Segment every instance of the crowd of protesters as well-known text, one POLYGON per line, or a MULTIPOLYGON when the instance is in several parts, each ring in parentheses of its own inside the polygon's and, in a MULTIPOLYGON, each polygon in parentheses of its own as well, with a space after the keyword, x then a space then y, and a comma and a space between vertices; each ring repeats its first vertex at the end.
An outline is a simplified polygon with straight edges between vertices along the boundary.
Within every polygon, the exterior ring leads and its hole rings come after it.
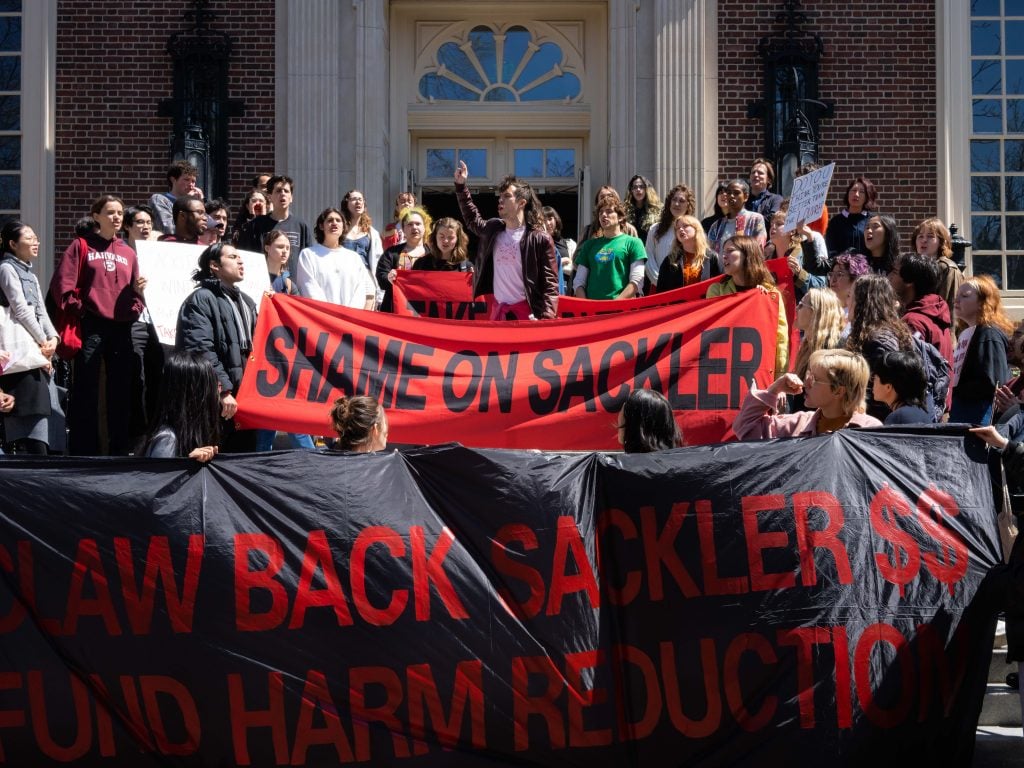
MULTIPOLYGON (((841 210, 787 227, 788 201, 774 191, 774 166, 758 157, 745 178, 726 179, 715 188, 708 217, 698 218, 696 193, 683 182, 673 185, 663 203, 650 179, 635 174, 623 194, 601 186, 578 243, 565 236, 558 211, 544 206, 528 183, 510 176, 499 185, 496 218, 481 217, 467 185, 468 169, 460 161, 453 180, 461 218, 433 218, 409 191, 398 194, 390 221, 378 231, 361 192, 354 189, 319 214, 312 228, 292 211, 295 182, 286 175, 257 174, 234 219, 224 200, 204 200, 193 167, 182 160, 167 168, 167 189, 130 208, 114 194, 99 195, 60 258, 47 291, 32 272, 41 244, 29 224, 9 221, 0 232, 0 302, 21 340, 19 348, 0 349, 0 414, 5 452, 18 454, 141 455, 211 461, 219 452, 271 450, 276 432, 236 428, 237 391, 253 345, 257 306, 238 286, 245 276, 240 250, 263 253, 272 291, 308 297, 364 311, 394 311, 393 285, 401 269, 471 272, 475 295, 491 295, 490 320, 542 321, 556 317, 559 295, 618 301, 708 281, 707 298, 757 290, 778 297, 777 353, 769 387, 751 387, 731 427, 739 440, 815 436, 846 428, 961 421, 1003 457, 1015 511, 1024 513, 1024 377, 1010 371, 1024 363, 1024 323, 1016 328, 1003 309, 998 284, 988 275, 965 276, 953 260, 950 232, 940 219, 901 223, 880 211, 880 192, 864 174, 848 181, 841 210), (146 279, 138 274, 137 243, 158 240, 205 245, 193 275, 197 287, 179 308, 174 350, 159 345, 145 304, 146 279), (765 263, 782 258, 793 279, 799 347, 789 352, 790 331, 780 287, 765 263), (70 360, 69 393, 57 384, 58 357, 70 360), (914 225, 910 242, 902 246, 899 229, 914 225)), ((649 452, 682 446, 685 440, 664 393, 641 389, 630 394, 616 417, 618 441, 626 452, 649 452)), ((339 451, 374 452, 387 447, 388 416, 372 397, 340 397, 323 419, 339 451)), ((1000 584, 1002 605, 1024 604, 1024 556, 1017 554, 1000 584)), ((288 435, 292 447, 313 449, 312 435, 288 435)), ((1024 643, 1010 656, 1024 659, 1024 643)))
MULTIPOLYGON (((337 206, 324 209, 311 227, 292 211, 295 182, 286 175, 257 174, 235 217, 224 200, 204 200, 193 166, 178 160, 166 170, 167 189, 132 207, 110 193, 96 199, 58 262, 49 290, 43 291, 31 270, 41 248, 30 226, 12 221, 0 232, 0 300, 34 348, 31 366, 20 352, 0 351, 4 446, 9 453, 123 454, 150 451, 163 456, 172 444, 180 456, 213 445, 223 451, 271 450, 276 432, 234 429, 237 391, 252 345, 257 307, 239 287, 244 275, 239 250, 263 252, 272 290, 369 311, 393 311, 392 287, 401 269, 472 272, 475 295, 489 294, 492 320, 543 320, 556 317, 559 295, 618 301, 708 281, 708 298, 757 289, 780 297, 773 384, 767 390, 752 390, 733 428, 739 438, 822 433, 845 427, 947 419, 985 426, 1002 417, 1019 396, 1009 368, 1021 362, 995 281, 984 275, 965 277, 953 261, 949 230, 935 217, 916 224, 909 247, 901 248, 898 222, 879 211, 880 192, 867 176, 858 175, 845 186, 842 210, 786 229, 788 201, 772 190, 776 176, 771 162, 758 158, 745 178, 727 179, 716 188, 709 217, 699 219, 695 192, 683 182, 671 187, 663 204, 651 180, 637 173, 621 195, 609 185, 597 190, 591 220, 576 241, 565 237, 559 212, 543 205, 528 183, 510 176, 499 185, 496 218, 482 218, 467 187, 468 169, 459 162, 453 177, 461 217, 435 221, 410 192, 398 194, 390 223, 377 230, 361 190, 347 190, 337 206), (145 304, 146 280, 138 274, 137 243, 154 239, 206 245, 193 276, 198 287, 179 309, 174 358, 158 343, 145 304), (208 361, 216 379, 219 424, 190 430, 176 443, 167 437, 182 426, 166 423, 167 396, 158 393, 185 368, 183 353, 208 361), (791 354, 785 305, 766 261, 783 258, 793 277, 800 344, 791 354), (67 398, 50 373, 59 355, 72 360, 67 398)), ((311 435, 288 435, 292 447, 313 448, 311 435)), ((679 443, 671 435, 657 446, 679 443)))

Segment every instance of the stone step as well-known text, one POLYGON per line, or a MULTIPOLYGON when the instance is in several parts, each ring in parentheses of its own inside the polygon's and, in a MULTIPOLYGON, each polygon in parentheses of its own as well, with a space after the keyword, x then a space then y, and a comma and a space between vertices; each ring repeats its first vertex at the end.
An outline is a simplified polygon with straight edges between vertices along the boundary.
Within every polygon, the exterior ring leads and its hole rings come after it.
POLYGON ((1021 711, 1020 700, 1017 691, 1009 688, 1003 683, 990 683, 987 688, 979 721, 979 728, 984 726, 1021 727, 1021 711))
POLYGON ((988 727, 981 726, 976 732, 975 749, 972 765, 976 768, 1019 768, 1024 762, 1024 739, 1020 728, 988 727))
POLYGON ((989 683, 1005 683, 1006 678, 1010 673, 1018 671, 1016 662, 1012 663, 1007 663, 1006 659, 1007 655, 1007 651, 1005 647, 1001 648, 994 648, 990 662, 988 680, 989 683))

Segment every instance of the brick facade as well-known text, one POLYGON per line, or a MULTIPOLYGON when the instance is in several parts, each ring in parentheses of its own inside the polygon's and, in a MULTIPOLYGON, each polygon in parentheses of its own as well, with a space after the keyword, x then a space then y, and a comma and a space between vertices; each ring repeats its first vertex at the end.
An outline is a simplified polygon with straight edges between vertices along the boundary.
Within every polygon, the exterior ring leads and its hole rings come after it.
MULTIPOLYGON (((172 95, 172 62, 165 48, 170 35, 189 27, 182 14, 192 5, 184 0, 139 0, 129 6, 85 0, 58 0, 57 43, 54 253, 61 253, 72 235, 74 223, 87 212, 92 200, 101 193, 118 193, 128 205, 144 202, 155 192, 167 189, 164 174, 168 161, 172 118, 157 117, 158 102, 172 95)), ((210 27, 228 32, 234 39, 229 78, 229 98, 245 101, 245 116, 229 120, 229 200, 233 217, 255 170, 273 170, 275 141, 273 112, 275 103, 274 69, 274 2, 259 4, 257 24, 252 3, 235 0, 218 0, 212 8, 218 15, 210 27)))
MULTIPOLYGON (((819 92, 822 99, 835 102, 835 117, 820 121, 820 158, 824 163, 835 161, 837 165, 829 201, 830 212, 838 212, 843 206, 843 195, 849 182, 861 173, 873 181, 879 192, 878 210, 896 218, 905 248, 915 224, 937 211, 936 64, 935 0, 904 2, 897 7, 887 2, 863 2, 852 12, 849 4, 831 0, 803 3, 811 18, 806 28, 820 33, 826 46, 820 69, 819 92)), ((763 97, 762 67, 756 47, 761 38, 783 29, 774 21, 781 2, 758 3, 718 0, 720 89, 719 109, 721 177, 746 176, 750 161, 765 151, 762 119, 746 117, 747 104, 763 97)))

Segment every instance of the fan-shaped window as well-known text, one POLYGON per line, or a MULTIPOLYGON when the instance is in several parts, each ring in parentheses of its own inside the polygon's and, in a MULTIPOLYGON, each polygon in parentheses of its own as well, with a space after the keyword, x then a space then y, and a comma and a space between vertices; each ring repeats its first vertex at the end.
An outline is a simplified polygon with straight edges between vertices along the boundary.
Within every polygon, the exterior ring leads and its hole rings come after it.
POLYGON ((430 101, 471 101, 500 102, 573 101, 581 95, 580 80, 576 75, 566 71, 563 50, 554 42, 534 43, 532 32, 522 27, 511 27, 502 35, 483 25, 472 29, 463 43, 449 42, 441 44, 436 53, 437 68, 421 77, 419 87, 421 96, 430 101))

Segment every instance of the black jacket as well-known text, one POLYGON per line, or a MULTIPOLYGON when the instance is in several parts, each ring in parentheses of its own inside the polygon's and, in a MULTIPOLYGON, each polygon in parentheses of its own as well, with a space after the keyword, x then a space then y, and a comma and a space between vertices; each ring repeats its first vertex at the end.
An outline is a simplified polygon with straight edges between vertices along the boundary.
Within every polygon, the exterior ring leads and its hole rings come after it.
POLYGON ((210 278, 201 281, 200 285, 185 301, 179 311, 175 346, 177 350, 185 350, 199 353, 213 364, 224 393, 236 393, 241 380, 255 326, 256 309, 253 300, 239 290, 238 295, 248 310, 248 339, 241 338, 232 301, 222 283, 218 279, 210 278))

